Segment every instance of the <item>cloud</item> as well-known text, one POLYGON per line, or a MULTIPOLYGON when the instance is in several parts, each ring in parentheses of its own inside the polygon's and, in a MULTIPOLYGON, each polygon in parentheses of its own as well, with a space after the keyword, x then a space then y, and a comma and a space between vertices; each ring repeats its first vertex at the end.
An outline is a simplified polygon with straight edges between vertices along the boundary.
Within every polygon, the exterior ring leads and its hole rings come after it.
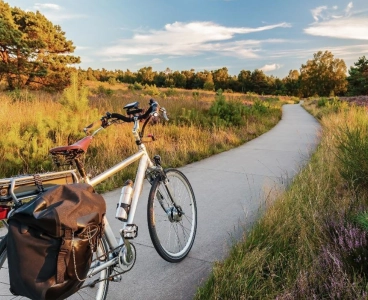
POLYGON ((41 12, 44 15, 50 20, 53 22, 59 22, 63 20, 82 18, 88 17, 86 15, 80 14, 74 14, 70 13, 67 11, 61 6, 57 4, 49 3, 35 3, 35 4, 32 9, 32 11, 36 10, 41 12))
POLYGON ((58 11, 62 8, 57 4, 47 3, 35 3, 34 8, 36 10, 54 10, 58 11))
POLYGON ((329 51, 333 54, 335 58, 346 59, 351 59, 351 58, 355 59, 360 56, 365 55, 368 51, 368 44, 357 44, 359 45, 336 46, 326 46, 323 48, 310 48, 294 49, 278 51, 274 51, 266 56, 276 59, 286 57, 292 57, 306 59, 311 59, 313 58, 312 54, 321 51, 329 51))
POLYGON ((261 68, 259 69, 262 70, 263 72, 267 72, 276 70, 281 68, 283 66, 279 64, 274 63, 276 64, 267 64, 261 68))
POLYGON ((338 19, 320 23, 307 28, 304 31, 308 34, 317 36, 321 36, 338 38, 347 39, 368 40, 368 18, 345 18, 343 19, 338 19))
POLYGON ((315 21, 317 21, 321 18, 322 18, 323 14, 322 14, 326 9, 327 11, 327 6, 321 6, 316 8, 312 10, 311 11, 312 15, 315 21))
POLYGON ((321 6, 311 10, 312 16, 316 22, 304 29, 304 32, 310 35, 347 39, 368 40, 368 16, 363 14, 358 15, 353 13, 352 14, 353 4, 351 1, 346 7, 346 8, 336 14, 337 6, 330 9, 326 6, 321 6))
POLYGON ((103 62, 114 62, 125 61, 129 61, 130 59, 131 58, 121 57, 110 57, 108 58, 102 59, 103 62))
POLYGON ((348 15, 353 7, 353 3, 351 1, 347 6, 345 10, 345 11, 348 15))
POLYGON ((155 58, 149 61, 143 62, 142 62, 135 64, 138 66, 145 66, 155 64, 159 64, 163 62, 162 60, 158 58, 155 58))
MULTIPOLYGON (((130 39, 124 39, 119 41, 113 46, 105 48, 102 55, 112 56, 131 55, 171 55, 180 56, 197 55, 210 52, 216 52, 225 55, 245 57, 249 58, 258 56, 257 53, 262 42, 261 41, 249 40, 234 41, 235 36, 279 28, 286 28, 292 26, 287 23, 281 23, 253 28, 243 27, 227 27, 211 22, 192 22, 188 23, 177 22, 165 25, 164 30, 151 30, 145 33, 137 33, 130 39)), ((277 42, 277 40, 269 40, 268 42, 277 42)))

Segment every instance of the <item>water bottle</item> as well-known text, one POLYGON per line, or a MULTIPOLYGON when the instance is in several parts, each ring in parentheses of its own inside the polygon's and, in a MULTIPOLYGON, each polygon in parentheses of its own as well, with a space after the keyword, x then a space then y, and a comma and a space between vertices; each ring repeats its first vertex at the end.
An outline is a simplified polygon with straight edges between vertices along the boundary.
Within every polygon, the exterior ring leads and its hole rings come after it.
POLYGON ((118 205, 117 203, 116 215, 115 217, 119 220, 125 222, 127 221, 131 203, 132 197, 133 187, 132 189, 133 184, 133 180, 127 180, 124 185, 121 191, 121 195, 119 201, 118 205))

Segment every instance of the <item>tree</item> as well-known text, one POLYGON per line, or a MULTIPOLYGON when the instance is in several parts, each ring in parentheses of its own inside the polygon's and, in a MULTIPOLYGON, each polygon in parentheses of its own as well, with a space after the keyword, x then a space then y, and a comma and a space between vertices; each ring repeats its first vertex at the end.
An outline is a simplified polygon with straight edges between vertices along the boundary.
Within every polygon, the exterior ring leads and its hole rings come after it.
POLYGON ((300 81, 299 79, 300 75, 298 70, 290 70, 288 76, 283 79, 286 91, 286 94, 290 96, 301 96, 300 85, 300 81))
POLYGON ((146 84, 150 85, 153 84, 155 75, 155 72, 153 72, 152 67, 145 67, 138 70, 137 77, 137 81, 142 84, 146 84))
POLYGON ((205 82, 204 81, 203 88, 204 90, 213 91, 215 87, 213 80, 213 76, 211 72, 206 71, 205 70, 205 74, 207 72, 207 74, 205 82))
POLYGON ((165 86, 165 82, 167 75, 163 72, 162 71, 157 74, 155 74, 154 79, 154 83, 157 87, 161 87, 165 86))
POLYGON ((194 69, 189 70, 191 71, 185 70, 187 71, 181 71, 181 72, 186 78, 186 89, 193 89, 194 87, 193 85, 195 77, 194 69))
POLYGON ((0 19, 0 53, 0 73, 7 78, 9 88, 35 87, 44 86, 53 89, 63 90, 70 82, 70 73, 75 70, 68 66, 80 62, 80 58, 70 55, 75 50, 72 41, 66 39, 65 34, 58 25, 54 25, 39 12, 26 12, 18 8, 12 8, 1 0, 0 1, 0 11, 4 17, 0 19))
POLYGON ((173 75, 171 75, 174 81, 174 86, 178 88, 185 88, 186 86, 186 79, 185 75, 184 75, 178 71, 176 71, 171 74, 173 75))
POLYGON ((131 84, 135 84, 133 83, 136 82, 137 78, 135 73, 131 72, 128 68, 127 70, 124 74, 124 78, 123 82, 131 84))
POLYGON ((305 97, 316 95, 323 96, 332 96, 344 94, 347 89, 346 73, 347 69, 345 63, 342 59, 335 59, 332 53, 328 51, 324 52, 320 51, 314 54, 314 58, 312 60, 308 60, 306 64, 302 66, 300 70, 301 88, 305 97))
POLYGON ((87 80, 92 81, 97 81, 97 80, 93 73, 93 71, 90 67, 88 68, 86 74, 87 72, 87 80))
POLYGON ((270 90, 270 94, 279 95, 286 95, 286 88, 284 83, 281 79, 277 78, 274 78, 273 84, 272 86, 272 90, 270 90))
POLYGON ((348 87, 348 93, 353 96, 356 95, 368 95, 368 61, 365 56, 359 58, 358 62, 354 63, 355 67, 350 67, 349 73, 349 77, 347 79, 349 84, 348 87))
POLYGON ((228 88, 228 81, 229 77, 228 70, 226 67, 221 68, 223 69, 219 69, 213 72, 213 81, 215 85, 215 88, 216 90, 220 89, 224 90, 228 88))
POLYGON ((251 77, 252 91, 258 94, 262 94, 265 93, 267 88, 268 88, 267 77, 262 70, 255 69, 251 74, 251 77))
POLYGON ((196 89, 202 89, 205 82, 206 82, 207 74, 208 76, 208 71, 203 71, 205 72, 197 72, 194 77, 193 82, 193 88, 196 89))
POLYGON ((238 81, 241 87, 241 91, 244 93, 251 91, 252 87, 251 75, 251 71, 247 70, 241 70, 238 76, 238 81))

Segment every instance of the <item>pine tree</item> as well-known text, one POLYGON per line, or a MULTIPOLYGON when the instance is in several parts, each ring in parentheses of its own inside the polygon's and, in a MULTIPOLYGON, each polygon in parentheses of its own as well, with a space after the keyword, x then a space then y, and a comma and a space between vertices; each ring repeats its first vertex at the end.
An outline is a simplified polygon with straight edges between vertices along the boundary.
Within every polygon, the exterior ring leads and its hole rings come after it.
POLYGON ((0 0, 0 12, 2 16, 0 23, 0 76, 7 78, 8 84, 10 89, 27 87, 32 87, 36 88, 42 86, 50 89, 61 90, 67 86, 70 80, 70 75, 71 69, 68 65, 75 64, 80 62, 80 58, 69 54, 75 51, 72 41, 66 39, 65 34, 58 25, 53 25, 47 18, 37 11, 36 13, 28 11, 24 11, 18 8, 12 8, 7 4, 0 0))

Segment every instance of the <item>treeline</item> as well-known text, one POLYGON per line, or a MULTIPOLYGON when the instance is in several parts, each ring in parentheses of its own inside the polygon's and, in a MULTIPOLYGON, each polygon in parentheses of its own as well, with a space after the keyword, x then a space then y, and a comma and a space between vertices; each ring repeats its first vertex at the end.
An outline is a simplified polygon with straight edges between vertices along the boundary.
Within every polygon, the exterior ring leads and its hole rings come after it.
POLYGON ((154 85, 158 87, 170 87, 190 89, 219 90, 238 92, 253 92, 258 94, 277 95, 285 95, 301 97, 320 96, 368 95, 368 62, 364 55, 350 68, 348 76, 346 64, 342 59, 334 58, 333 54, 328 51, 315 53, 313 59, 309 60, 297 70, 290 70, 289 75, 282 79, 267 75, 261 70, 243 70, 237 75, 230 75, 226 67, 212 71, 195 71, 194 69, 182 71, 173 71, 168 68, 164 71, 154 71, 151 66, 142 68, 136 72, 117 70, 113 71, 86 69, 88 70, 76 69, 73 65, 80 63, 80 58, 72 55, 75 49, 72 41, 66 39, 65 35, 60 26, 54 25, 44 16, 38 12, 24 11, 16 7, 11 7, 2 0, 0 0, 0 81, 5 82, 9 90, 27 88, 33 89, 62 90, 69 86, 71 73, 78 70, 81 79, 94 80, 113 84, 118 82, 131 84, 133 88, 148 85, 154 85))
POLYGON ((107 82, 113 85, 117 83, 126 83, 131 85, 131 88, 140 88, 145 85, 154 85, 157 87, 165 87, 191 89, 218 90, 219 89, 230 92, 253 92, 258 94, 273 95, 284 95, 300 97, 323 96, 368 95, 368 61, 364 56, 357 61, 354 67, 351 67, 347 76, 347 69, 345 63, 342 59, 336 59, 331 52, 327 51, 323 52, 319 51, 313 58, 301 66, 300 71, 296 70, 290 70, 289 75, 282 79, 272 76, 268 76, 261 70, 257 69, 253 71, 246 70, 242 70, 237 76, 229 74, 226 67, 212 71, 201 71, 196 73, 194 69, 183 71, 173 71, 168 68, 164 71, 154 71, 152 67, 144 67, 135 72, 128 70, 124 71, 120 70, 110 71, 105 69, 99 70, 93 70, 91 67, 86 70, 79 70, 85 80, 107 82))

